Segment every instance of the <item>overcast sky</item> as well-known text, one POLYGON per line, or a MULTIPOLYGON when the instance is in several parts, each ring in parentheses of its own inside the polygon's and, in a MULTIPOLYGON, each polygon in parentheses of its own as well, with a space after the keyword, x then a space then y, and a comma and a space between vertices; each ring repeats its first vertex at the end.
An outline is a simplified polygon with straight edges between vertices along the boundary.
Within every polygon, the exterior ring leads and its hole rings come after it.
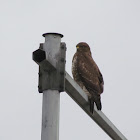
MULTIPOLYGON (((130 140, 138 140, 140 137, 140 97, 139 93, 140 81, 140 16, 140 4, 139 0, 68 0, 70 1, 62 0, 0 0, 0 47, 1 45, 0 57, 1 66, 0 79, 0 140, 41 140, 42 94, 38 94, 38 65, 32 61, 32 52, 39 48, 39 43, 44 42, 43 33, 48 32, 57 32, 65 35, 61 40, 67 44, 66 69, 71 76, 71 68, 72 58, 76 50, 76 44, 82 41, 86 42, 90 45, 93 57, 100 69, 103 75, 105 83, 105 90, 102 96, 102 110, 105 114, 124 135, 130 140)), ((102 140, 111 140, 85 113, 65 92, 61 93, 60 114, 60 140, 83 140, 87 139, 102 140)))

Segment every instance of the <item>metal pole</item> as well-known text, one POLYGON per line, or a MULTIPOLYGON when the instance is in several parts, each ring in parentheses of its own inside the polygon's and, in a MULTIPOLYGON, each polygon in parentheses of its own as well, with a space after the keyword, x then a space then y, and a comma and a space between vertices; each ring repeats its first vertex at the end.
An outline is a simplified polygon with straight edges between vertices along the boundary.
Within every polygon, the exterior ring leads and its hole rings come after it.
POLYGON ((41 140, 58 140, 59 138, 59 117, 60 99, 60 95, 59 91, 55 90, 46 90, 44 91, 43 92, 43 98, 42 115, 42 129, 41 140))
MULTIPOLYGON (((49 89, 47 90, 43 90, 43 98, 42 115, 42 127, 41 140, 58 140, 59 138, 59 119, 60 101, 60 95, 59 90, 53 89, 49 89)), ((43 49, 47 55, 49 55, 56 64, 58 60, 57 59, 59 54, 61 39, 62 35, 61 34, 53 33, 42 34, 45 38, 45 42, 43 46, 43 49)), ((49 74, 48 72, 48 76, 50 76, 49 74)), ((55 79, 52 80, 55 81, 55 79)))

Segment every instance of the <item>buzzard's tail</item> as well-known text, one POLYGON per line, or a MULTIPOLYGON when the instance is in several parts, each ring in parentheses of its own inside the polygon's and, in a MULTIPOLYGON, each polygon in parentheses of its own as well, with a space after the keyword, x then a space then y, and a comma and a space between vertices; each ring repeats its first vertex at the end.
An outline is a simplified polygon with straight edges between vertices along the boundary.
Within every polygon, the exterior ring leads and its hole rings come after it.
POLYGON ((100 100, 100 95, 96 95, 96 96, 93 97, 95 98, 89 98, 90 107, 90 111, 93 115, 94 107, 94 101, 96 105, 98 110, 101 110, 102 109, 101 98, 100 100))
POLYGON ((94 101, 91 99, 89 99, 90 107, 90 111, 93 115, 94 107, 94 101))
POLYGON ((101 99, 99 94, 97 97, 96 95, 95 102, 98 110, 101 110, 102 108, 101 99))

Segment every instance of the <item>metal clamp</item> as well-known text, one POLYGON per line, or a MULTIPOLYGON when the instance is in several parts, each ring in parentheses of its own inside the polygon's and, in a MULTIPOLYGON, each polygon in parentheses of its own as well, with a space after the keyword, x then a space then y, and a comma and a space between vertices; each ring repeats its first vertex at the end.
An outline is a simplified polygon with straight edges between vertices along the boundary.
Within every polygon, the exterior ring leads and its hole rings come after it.
POLYGON ((44 48, 45 43, 41 43, 39 49, 33 52, 33 59, 39 66, 39 78, 38 89, 39 93, 41 93, 45 90, 50 89, 55 90, 59 90, 59 92, 63 92, 65 89, 65 68, 66 58, 65 60, 66 52, 66 45, 64 42, 60 44, 60 47, 57 56, 57 60, 54 61, 49 54, 50 53, 45 52, 43 48, 44 48))

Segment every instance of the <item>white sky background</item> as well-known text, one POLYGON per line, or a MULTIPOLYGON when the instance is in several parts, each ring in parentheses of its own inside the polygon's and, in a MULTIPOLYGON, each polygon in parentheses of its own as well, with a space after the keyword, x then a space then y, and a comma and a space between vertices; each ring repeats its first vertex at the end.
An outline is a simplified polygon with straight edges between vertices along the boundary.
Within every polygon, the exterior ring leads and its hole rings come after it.
MULTIPOLYGON (((64 35, 62 41, 67 43, 67 57, 66 70, 71 76, 71 60, 76 50, 75 45, 83 40, 91 46, 92 55, 99 67, 103 75, 105 83, 105 90, 102 96, 103 111, 106 115, 129 140, 138 140, 140 131, 140 104, 139 100, 140 74, 140 43, 139 39, 140 33, 140 2, 137 0, 71 0, 68 1, 64 0, 12 0, 0 0, 0 44, 1 48, 0 55, 1 66, 0 79, 1 88, 0 89, 0 140, 41 140, 41 126, 42 94, 39 94, 37 89, 38 83, 38 65, 32 61, 32 52, 39 48, 39 43, 44 42, 43 33, 48 32, 58 32, 64 35)), ((66 93, 61 93, 60 130, 60 140, 83 140, 87 139, 106 140, 110 139, 84 112, 66 93)))

